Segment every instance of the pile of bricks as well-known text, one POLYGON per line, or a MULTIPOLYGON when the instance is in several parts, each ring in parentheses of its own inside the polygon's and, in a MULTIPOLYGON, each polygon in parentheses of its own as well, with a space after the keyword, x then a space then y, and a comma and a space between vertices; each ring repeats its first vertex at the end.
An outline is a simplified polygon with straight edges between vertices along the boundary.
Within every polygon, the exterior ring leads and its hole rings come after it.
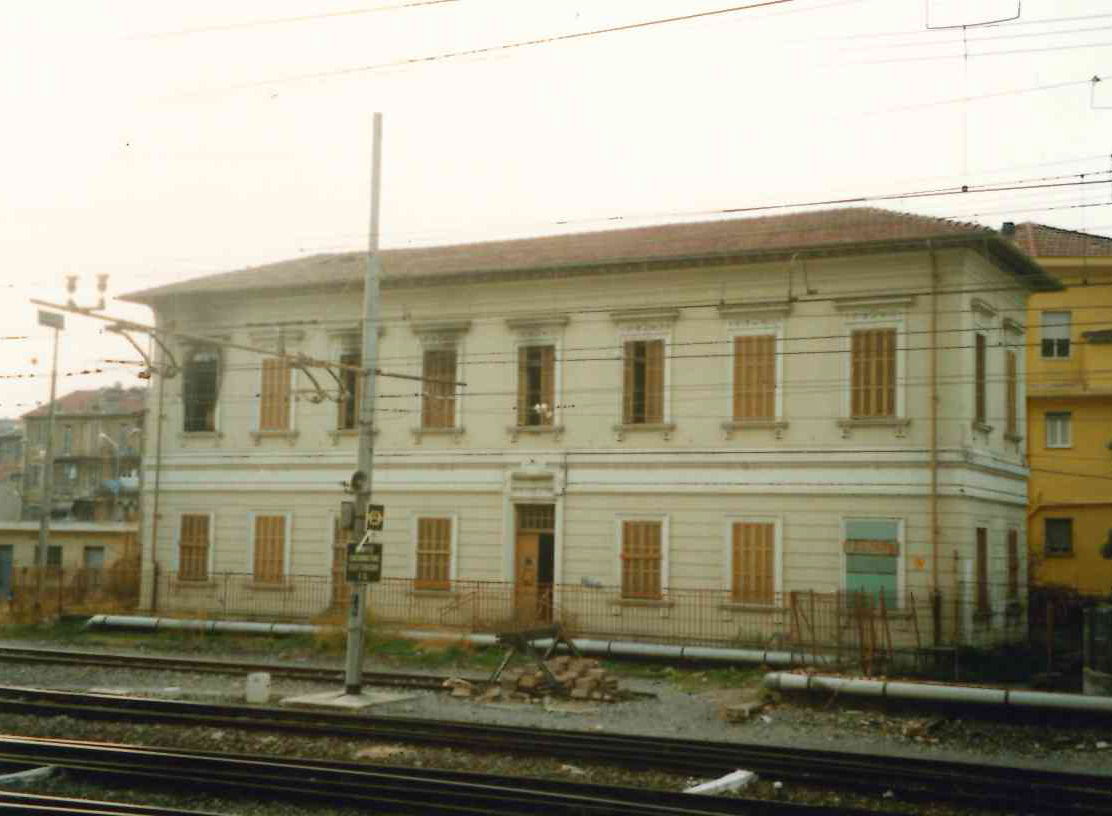
POLYGON ((617 699, 619 691, 618 678, 601 667, 597 659, 560 656, 547 661, 546 665, 561 687, 553 690, 544 672, 539 669, 522 668, 503 671, 498 684, 483 690, 464 680, 458 679, 447 680, 444 685, 451 688, 452 697, 474 698, 481 702, 492 702, 500 699, 512 701, 529 701, 543 696, 566 694, 573 699, 611 702, 617 699))

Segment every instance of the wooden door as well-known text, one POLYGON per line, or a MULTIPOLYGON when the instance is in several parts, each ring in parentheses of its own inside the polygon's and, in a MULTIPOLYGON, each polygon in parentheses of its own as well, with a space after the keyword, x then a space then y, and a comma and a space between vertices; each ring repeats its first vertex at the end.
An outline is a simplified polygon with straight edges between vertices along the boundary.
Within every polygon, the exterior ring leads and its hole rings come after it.
POLYGON ((515 566, 515 619, 519 624, 530 625, 537 621, 538 596, 540 533, 518 533, 516 543, 515 566))

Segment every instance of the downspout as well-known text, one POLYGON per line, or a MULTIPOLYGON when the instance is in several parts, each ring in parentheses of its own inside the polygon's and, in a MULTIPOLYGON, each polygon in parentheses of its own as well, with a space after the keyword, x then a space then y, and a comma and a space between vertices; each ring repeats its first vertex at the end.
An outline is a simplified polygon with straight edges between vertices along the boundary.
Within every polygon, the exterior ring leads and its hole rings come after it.
POLYGON ((941 646, 941 602, 938 583, 939 561, 938 518, 938 398, 937 386, 938 346, 937 338, 938 308, 938 266, 936 249, 929 239, 927 244, 930 255, 931 273, 930 366, 930 431, 930 541, 932 565, 931 570, 931 596, 934 645, 941 646))
POLYGON ((152 569, 152 580, 151 611, 158 611, 158 563, 156 558, 160 516, 159 515, 160 487, 164 414, 164 389, 166 377, 163 356, 160 350, 160 363, 158 367, 159 384, 158 407, 156 418, 156 438, 154 492, 152 506, 152 521, 150 531, 151 542, 150 551, 150 561, 152 569))

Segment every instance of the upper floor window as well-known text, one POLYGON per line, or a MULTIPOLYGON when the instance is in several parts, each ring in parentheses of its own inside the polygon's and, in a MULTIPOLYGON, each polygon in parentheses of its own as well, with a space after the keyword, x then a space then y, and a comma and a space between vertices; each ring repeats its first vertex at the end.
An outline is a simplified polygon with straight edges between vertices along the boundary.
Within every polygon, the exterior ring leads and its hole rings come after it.
POLYGON ((422 372, 422 428, 454 428, 456 421, 456 378, 457 352, 455 348, 433 348, 424 350, 422 372))
POLYGON ((184 420, 183 431, 188 432, 216 431, 216 407, 218 394, 219 352, 213 348, 197 348, 190 352, 183 366, 182 379, 184 410, 184 420))
POLYGON ((1041 354, 1042 358, 1068 358, 1070 354, 1071 312, 1065 311, 1043 311, 1042 316, 1041 354))
POLYGON ((536 346, 521 346, 518 350, 518 386, 517 425, 522 426, 550 426, 553 422, 555 394, 555 347, 551 345, 538 345, 536 346))
POLYGON ((72 454, 73 432, 73 427, 70 425, 65 425, 63 428, 62 454, 67 455, 72 454))
MULTIPOLYGON (((349 368, 340 369, 339 377, 344 392, 338 404, 337 428, 341 430, 349 430, 358 428, 359 416, 359 405, 364 379, 359 372, 349 368)), ((362 354, 358 351, 352 351, 341 354, 339 362, 344 366, 361 367, 362 354)))
POLYGON ((772 334, 739 336, 734 338, 733 415, 734 421, 763 420, 772 420, 776 418, 776 336, 772 334))
POLYGON ((267 358, 262 360, 261 388, 259 418, 259 431, 282 431, 291 429, 291 417, 292 391, 291 387, 292 373, 288 360, 284 358, 267 358))
POLYGON ((984 425, 987 421, 987 339, 983 333, 977 332, 975 336, 975 342, 974 349, 975 353, 974 382, 975 422, 984 425))
POLYGON ((891 328, 853 330, 851 336, 851 418, 895 417, 897 412, 896 397, 897 364, 896 351, 896 329, 891 328))
POLYGON ((1045 414, 1046 434, 1046 448, 1068 448, 1072 446, 1071 435, 1071 413, 1067 412, 1058 412, 1045 414))
POLYGON ((623 419, 623 424, 659 424, 664 422, 664 339, 628 341, 624 342, 623 419))

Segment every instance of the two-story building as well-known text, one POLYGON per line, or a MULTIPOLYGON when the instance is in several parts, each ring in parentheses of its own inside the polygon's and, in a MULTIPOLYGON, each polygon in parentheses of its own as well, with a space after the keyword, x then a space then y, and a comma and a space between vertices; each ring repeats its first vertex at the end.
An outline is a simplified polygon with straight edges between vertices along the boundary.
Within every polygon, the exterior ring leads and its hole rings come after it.
MULTIPOLYGON (((74 391, 57 399, 55 407, 53 454, 54 471, 52 516, 86 521, 123 520, 138 513, 138 470, 141 459, 142 428, 145 409, 146 388, 124 388, 118 384, 112 387, 74 391)), ((32 521, 40 518, 49 423, 49 403, 23 415, 27 440, 24 450, 22 519, 32 521)))
POLYGON ((1039 293, 1029 301, 1027 322, 1033 335, 1028 345, 1028 447, 1031 469, 1030 494, 1030 555, 1034 564, 1033 582, 1070 587, 1089 594, 1108 595, 1112 589, 1112 238, 1032 223, 1005 224, 1003 232, 1068 286, 1063 292, 1039 293))
MULTIPOLYGON (((441 625, 462 620, 558 616, 582 632, 723 642, 766 641, 809 623, 800 595, 868 599, 894 613, 916 609, 922 643, 1022 638, 1028 470, 1024 458, 1024 313, 1030 291, 1057 289, 1057 282, 1009 241, 980 226, 871 208, 860 208, 382 252, 378 367, 425 378, 425 383, 378 377, 375 411, 374 499, 386 505, 384 580, 370 595, 377 616, 441 625)), ((332 588, 319 594, 319 610, 344 597, 344 547, 336 515, 356 459, 358 378, 350 371, 331 376, 246 350, 248 346, 360 365, 364 252, 302 258, 153 288, 123 298, 151 306, 182 374, 165 380, 159 497, 153 501, 153 421, 147 430, 144 602, 165 610, 288 608, 296 576, 313 576, 332 588), (321 401, 311 376, 339 401, 321 401)))

